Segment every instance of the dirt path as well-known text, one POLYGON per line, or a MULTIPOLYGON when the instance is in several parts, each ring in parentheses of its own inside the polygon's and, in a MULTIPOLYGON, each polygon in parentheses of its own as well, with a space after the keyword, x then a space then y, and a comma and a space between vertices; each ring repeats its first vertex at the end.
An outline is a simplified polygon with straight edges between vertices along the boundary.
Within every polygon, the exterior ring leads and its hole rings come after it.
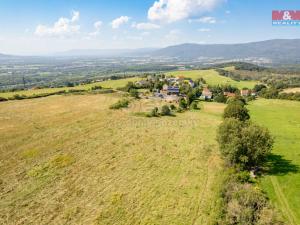
POLYGON ((288 220, 291 225, 297 225, 295 216, 294 215, 292 210, 291 210, 287 200, 285 197, 285 196, 280 187, 280 185, 276 177, 272 176, 273 177, 270 177, 272 184, 274 188, 275 193, 280 203, 283 207, 283 211, 288 220))

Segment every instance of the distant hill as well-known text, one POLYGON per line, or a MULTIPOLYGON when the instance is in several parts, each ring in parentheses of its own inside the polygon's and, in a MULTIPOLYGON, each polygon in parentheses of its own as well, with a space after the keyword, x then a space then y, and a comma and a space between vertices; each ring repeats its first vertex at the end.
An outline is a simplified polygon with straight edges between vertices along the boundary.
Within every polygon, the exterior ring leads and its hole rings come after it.
POLYGON ((204 57, 211 58, 236 59, 243 59, 252 57, 259 58, 264 58, 272 60, 275 63, 300 63, 300 39, 278 39, 274 40, 270 40, 258 42, 239 44, 207 44, 209 45, 201 44, 184 44, 180 45, 172 46, 158 50, 152 53, 152 56, 159 57, 175 57, 187 59, 194 59, 204 57))

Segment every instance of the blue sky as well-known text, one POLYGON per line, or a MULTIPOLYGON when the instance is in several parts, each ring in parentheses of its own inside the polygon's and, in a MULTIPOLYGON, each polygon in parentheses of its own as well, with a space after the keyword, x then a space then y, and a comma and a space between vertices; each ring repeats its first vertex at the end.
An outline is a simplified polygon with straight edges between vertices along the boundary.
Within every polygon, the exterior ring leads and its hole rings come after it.
POLYGON ((280 38, 300 38, 300 27, 273 27, 271 21, 272 10, 300 10, 300 0, 155 0, 43 0, 0 0, 0 52, 14 54, 45 54, 73 49, 104 49, 161 47, 183 43, 238 43, 280 38))

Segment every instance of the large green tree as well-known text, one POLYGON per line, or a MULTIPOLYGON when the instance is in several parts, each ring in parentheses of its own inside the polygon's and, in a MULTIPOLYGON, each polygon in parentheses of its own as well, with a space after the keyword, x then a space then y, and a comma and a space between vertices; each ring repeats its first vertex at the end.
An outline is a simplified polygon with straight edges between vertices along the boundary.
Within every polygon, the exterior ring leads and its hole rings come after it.
POLYGON ((252 168, 262 165, 262 164, 270 153, 274 142, 272 137, 267 129, 259 126, 248 121, 247 122, 243 122, 237 119, 229 118, 224 121, 220 126, 218 132, 218 136, 217 138, 220 145, 220 150, 222 154, 228 163, 235 166, 250 170, 252 168))
POLYGON ((246 121, 246 120, 250 119, 250 116, 247 109, 243 106, 239 104, 231 103, 225 108, 223 116, 225 119, 228 118, 234 118, 238 119, 242 121, 246 121))

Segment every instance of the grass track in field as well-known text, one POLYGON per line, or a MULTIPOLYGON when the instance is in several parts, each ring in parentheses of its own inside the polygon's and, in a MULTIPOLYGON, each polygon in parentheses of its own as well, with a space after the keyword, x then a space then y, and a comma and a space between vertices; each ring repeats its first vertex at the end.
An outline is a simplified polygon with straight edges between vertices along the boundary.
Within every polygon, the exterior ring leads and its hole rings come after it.
POLYGON ((0 159, 1 194, 0 209, 0 224, 127 224, 213 224, 219 212, 220 201, 218 193, 222 180, 222 167, 215 138, 217 125, 222 121, 221 114, 225 105, 213 103, 203 103, 201 112, 187 112, 174 117, 152 118, 136 117, 131 114, 151 106, 143 100, 136 101, 129 109, 114 111, 108 109, 110 105, 119 99, 116 95, 86 95, 82 96, 55 96, 31 100, 3 102, 0 106, 0 159))
POLYGON ((179 71, 167 73, 169 75, 178 76, 182 76, 190 78, 194 80, 200 78, 201 78, 205 79, 208 84, 211 85, 226 85, 226 84, 234 86, 240 89, 245 88, 252 88, 259 82, 253 81, 240 81, 240 82, 232 80, 232 79, 227 77, 221 76, 214 70, 194 70, 190 71, 179 71))
POLYGON ((259 100, 252 102, 248 107, 251 113, 252 119, 264 126, 268 127, 275 138, 274 155, 271 160, 275 164, 273 171, 267 176, 263 178, 261 182, 262 186, 276 206, 280 209, 290 224, 300 224, 300 197, 299 193, 300 187, 300 103, 292 101, 259 99, 259 100))

